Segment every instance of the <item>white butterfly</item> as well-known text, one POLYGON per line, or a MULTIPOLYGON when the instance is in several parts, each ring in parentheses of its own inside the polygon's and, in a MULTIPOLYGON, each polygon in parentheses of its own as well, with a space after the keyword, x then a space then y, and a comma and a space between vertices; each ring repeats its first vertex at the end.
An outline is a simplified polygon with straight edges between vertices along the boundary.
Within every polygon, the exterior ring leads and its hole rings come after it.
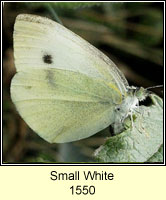
POLYGON ((132 111, 138 104, 138 98, 135 94, 135 88, 129 87, 128 83, 124 76, 110 59, 97 49, 87 42, 63 26, 49 19, 38 16, 26 14, 22 14, 17 16, 14 28, 14 55, 17 72, 12 81, 11 86, 11 97, 19 113, 31 128, 47 141, 51 143, 58 142, 58 143, 69 142, 85 138, 90 136, 109 126, 110 124, 114 124, 115 133, 120 131, 123 126, 123 121, 132 111))

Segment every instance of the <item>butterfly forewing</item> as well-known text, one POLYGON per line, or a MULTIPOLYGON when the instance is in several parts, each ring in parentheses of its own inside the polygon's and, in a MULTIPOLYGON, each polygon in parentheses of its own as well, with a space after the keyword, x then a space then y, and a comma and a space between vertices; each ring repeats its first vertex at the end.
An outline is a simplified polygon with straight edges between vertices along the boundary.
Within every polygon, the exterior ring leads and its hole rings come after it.
POLYGON ((114 109, 116 104, 121 104, 122 100, 122 95, 125 96, 127 81, 116 68, 112 62, 103 54, 87 42, 64 27, 46 18, 30 15, 18 15, 14 28, 14 54, 17 73, 12 81, 11 88, 11 93, 12 99, 16 106, 20 114, 30 127, 42 137, 49 142, 68 142, 84 138, 94 134, 106 127, 114 121, 114 109))

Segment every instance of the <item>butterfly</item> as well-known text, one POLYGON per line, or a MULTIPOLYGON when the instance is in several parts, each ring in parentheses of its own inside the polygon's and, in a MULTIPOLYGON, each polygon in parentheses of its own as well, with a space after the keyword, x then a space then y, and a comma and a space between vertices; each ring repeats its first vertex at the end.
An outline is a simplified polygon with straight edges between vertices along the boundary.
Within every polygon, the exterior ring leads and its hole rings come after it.
POLYGON ((39 16, 26 14, 19 14, 16 19, 13 36, 14 40, 14 55, 16 70, 17 72, 13 78, 11 84, 11 98, 19 113, 28 125, 42 138, 51 143, 61 143, 74 141, 86 138, 102 130, 112 124, 116 133, 120 132, 123 128, 123 123, 126 118, 133 113, 138 106, 138 102, 146 97, 143 87, 141 90, 134 87, 130 87, 126 79, 122 73, 110 59, 100 51, 86 41, 63 26, 47 18, 39 16))

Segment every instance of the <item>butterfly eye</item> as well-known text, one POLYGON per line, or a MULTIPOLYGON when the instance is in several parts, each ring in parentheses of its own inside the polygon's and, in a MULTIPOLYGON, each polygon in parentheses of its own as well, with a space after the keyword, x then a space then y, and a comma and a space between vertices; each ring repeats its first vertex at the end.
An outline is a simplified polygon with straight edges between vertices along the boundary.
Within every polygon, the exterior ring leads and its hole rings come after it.
POLYGON ((44 55, 43 58, 44 63, 50 64, 53 63, 52 58, 52 56, 47 54, 48 55, 44 55))

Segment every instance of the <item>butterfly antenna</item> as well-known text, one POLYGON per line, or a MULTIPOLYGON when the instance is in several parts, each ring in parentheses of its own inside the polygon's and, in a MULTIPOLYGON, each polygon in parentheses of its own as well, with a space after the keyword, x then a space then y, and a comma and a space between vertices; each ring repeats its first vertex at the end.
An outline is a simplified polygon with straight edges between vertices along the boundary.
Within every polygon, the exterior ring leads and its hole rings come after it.
POLYGON ((149 90, 147 89, 159 88, 163 87, 163 85, 158 85, 156 86, 148 87, 145 89, 149 90))

